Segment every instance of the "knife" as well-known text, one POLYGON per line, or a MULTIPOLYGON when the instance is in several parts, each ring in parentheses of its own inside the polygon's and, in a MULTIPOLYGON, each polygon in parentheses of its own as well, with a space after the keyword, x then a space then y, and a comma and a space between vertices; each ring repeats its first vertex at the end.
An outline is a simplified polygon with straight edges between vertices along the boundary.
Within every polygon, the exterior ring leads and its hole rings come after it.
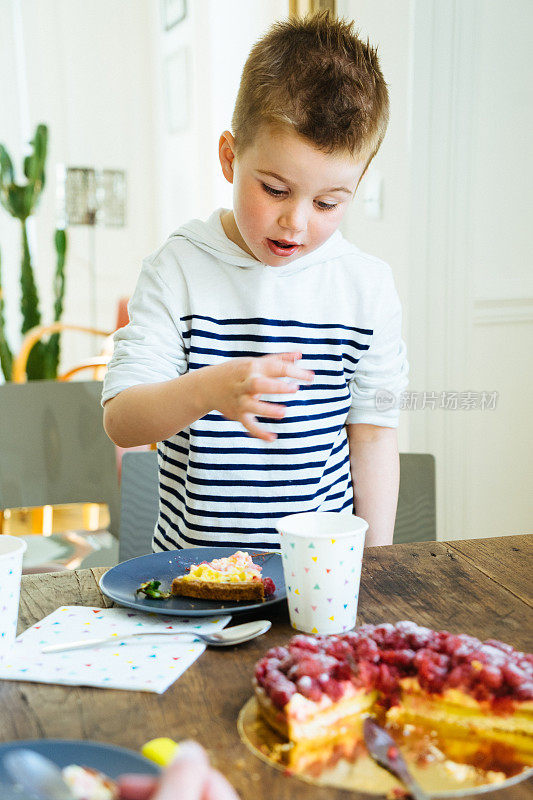
POLYGON ((386 730, 381 727, 368 716, 364 721, 363 730, 365 742, 370 755, 383 767, 398 777, 407 788, 414 800, 431 800, 410 773, 401 753, 396 743, 386 730))

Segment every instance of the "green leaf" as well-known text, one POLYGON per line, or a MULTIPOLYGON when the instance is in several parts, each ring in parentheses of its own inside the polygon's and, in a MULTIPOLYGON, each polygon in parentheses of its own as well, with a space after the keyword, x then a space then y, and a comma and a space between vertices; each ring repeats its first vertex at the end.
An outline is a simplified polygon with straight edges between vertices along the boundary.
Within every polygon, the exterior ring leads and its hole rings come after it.
POLYGON ((6 381, 11 381, 12 375, 13 356, 5 335, 4 299, 3 297, 1 263, 1 251, 0 254, 0 365, 6 381))
POLYGON ((36 284, 35 283, 27 235, 26 225, 24 221, 22 224, 22 243, 23 255, 21 267, 21 287, 22 291, 21 298, 22 325, 21 332, 24 334, 29 330, 41 323, 41 318, 36 284))
POLYGON ((171 598, 173 595, 169 592, 164 592, 159 590, 162 581, 154 580, 144 582, 136 591, 136 594, 141 593, 152 599, 160 599, 162 600, 171 598))
POLYGON ((6 185, 14 183, 14 168, 10 157, 4 146, 0 144, 0 183, 6 185))
MULTIPOLYGON (((64 271, 67 245, 67 238, 64 229, 57 229, 55 233, 54 240, 57 256, 55 277, 54 278, 54 321, 59 321, 63 312, 63 305, 65 289, 65 275, 64 271)), ((57 377, 60 355, 60 333, 55 333, 50 336, 47 346, 47 359, 48 363, 47 372, 47 376, 52 379, 57 377)))

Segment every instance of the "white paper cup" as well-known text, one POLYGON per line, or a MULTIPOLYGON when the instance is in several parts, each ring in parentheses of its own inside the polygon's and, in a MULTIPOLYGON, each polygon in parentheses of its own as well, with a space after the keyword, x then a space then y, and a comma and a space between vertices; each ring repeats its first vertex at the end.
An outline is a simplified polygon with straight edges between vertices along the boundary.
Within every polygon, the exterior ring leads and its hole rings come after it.
POLYGON ((285 516, 278 521, 278 528, 291 625, 297 630, 313 634, 326 634, 341 633, 355 627, 365 533, 369 525, 364 519, 348 513, 326 512, 306 512, 285 516))
POLYGON ((0 535, 0 661, 11 649, 16 637, 23 555, 27 546, 26 542, 22 539, 8 535, 0 535))

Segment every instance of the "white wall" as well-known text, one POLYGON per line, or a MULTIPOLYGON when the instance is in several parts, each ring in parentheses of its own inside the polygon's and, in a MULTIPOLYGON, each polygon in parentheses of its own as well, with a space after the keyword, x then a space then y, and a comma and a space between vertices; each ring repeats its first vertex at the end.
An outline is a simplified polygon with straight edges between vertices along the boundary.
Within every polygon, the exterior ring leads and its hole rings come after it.
MULTIPOLYGON (((388 86, 390 99, 390 122, 384 142, 360 185, 356 196, 342 226, 344 235, 362 249, 387 261, 392 268, 403 308, 403 337, 408 340, 409 322, 409 213, 410 173, 409 147, 410 81, 410 25, 411 5, 409 0, 338 0, 338 15, 355 21, 355 29, 360 32, 361 37, 377 47, 381 68, 388 86), (382 215, 380 219, 369 218, 365 215, 364 196, 367 185, 375 173, 383 177, 383 192, 382 215)), ((399 435, 400 450, 409 450, 409 414, 403 413, 400 420, 399 435)))
POLYGON ((218 159, 218 143, 221 132, 231 128, 231 117, 244 63, 252 45, 276 19, 286 17, 288 10, 288 0, 270 0, 267 4, 261 0, 231 0, 221 3, 216 0, 195 0, 189 3, 190 12, 186 20, 168 32, 159 30, 156 34, 156 69, 164 77, 166 60, 182 48, 187 48, 190 71, 190 126, 174 134, 168 132, 164 81, 159 85, 158 98, 159 139, 157 148, 159 185, 158 196, 158 230, 161 241, 180 225, 192 217, 206 218, 217 207, 231 205, 231 187, 223 178, 218 159))
MULTIPOLYGON (((128 200, 125 228, 96 228, 96 259, 98 294, 98 326, 108 329, 114 328, 117 298, 132 291, 142 256, 157 245, 154 166, 155 131, 153 120, 152 30, 155 18, 153 0, 29 0, 0 0, 1 71, 0 83, 4 89, 0 136, 20 168, 22 144, 30 139, 37 123, 44 122, 49 126, 49 152, 47 164, 47 184, 31 228, 36 277, 40 290, 43 322, 51 321, 51 284, 56 262, 52 236, 56 223, 55 164, 63 162, 70 166, 90 166, 123 169, 127 174, 128 200), (17 80, 14 68, 15 39, 13 25, 19 7, 23 34, 28 94, 17 80)), ((87 227, 69 228, 66 303, 63 322, 89 323, 89 231, 87 227)), ((4 251, 4 273, 10 272, 5 292, 13 348, 18 348, 18 278, 20 257, 18 228, 0 208, 2 242, 4 251)), ((94 352, 94 344, 76 334, 63 336, 64 363, 71 365, 94 352)))
POLYGON ((384 216, 375 222, 365 217, 360 195, 345 225, 346 234, 364 248, 385 258, 393 267, 407 317, 404 328, 411 365, 411 390, 419 392, 499 392, 496 410, 432 410, 403 412, 399 440, 415 451, 434 453, 437 463, 437 535, 443 539, 471 538, 532 531, 533 521, 530 497, 533 469, 528 449, 533 436, 529 399, 533 392, 533 374, 530 366, 533 343, 533 273, 531 269, 531 237, 533 160, 529 132, 533 125, 532 58, 527 36, 533 22, 533 6, 529 0, 467 0, 340 0, 341 12, 355 19, 364 34, 380 47, 380 59, 391 94, 391 120, 388 134, 373 166, 384 175, 384 216))

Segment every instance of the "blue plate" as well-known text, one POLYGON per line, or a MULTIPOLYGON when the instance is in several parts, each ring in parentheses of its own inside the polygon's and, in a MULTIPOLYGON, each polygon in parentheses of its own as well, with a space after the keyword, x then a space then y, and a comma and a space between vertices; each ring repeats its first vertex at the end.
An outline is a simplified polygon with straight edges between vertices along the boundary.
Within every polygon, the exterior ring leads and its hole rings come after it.
POLYGON ((248 600, 240 603, 204 600, 195 598, 177 597, 166 600, 155 600, 140 594, 136 596, 136 589, 144 582, 155 579, 161 581, 161 590, 168 591, 174 578, 186 574, 188 565, 225 557, 233 550, 226 547, 204 547, 189 549, 168 551, 137 557, 121 563, 107 571, 101 578, 99 584, 103 593, 118 604, 142 611, 167 615, 190 616, 208 616, 222 613, 231 614, 258 609, 263 609, 286 598, 286 594, 282 563, 280 554, 269 551, 248 550, 249 554, 262 569, 262 577, 271 577, 276 587, 275 594, 263 602, 250 604, 248 600))
POLYGON ((17 741, 0 744, 0 784, 11 786, 12 782, 3 765, 3 758, 10 751, 23 748, 39 753, 52 761, 61 769, 71 764, 89 767, 97 770, 114 780, 123 774, 128 773, 148 774, 155 776, 161 774, 161 769, 155 764, 134 751, 108 744, 86 741, 51 739, 17 741))

